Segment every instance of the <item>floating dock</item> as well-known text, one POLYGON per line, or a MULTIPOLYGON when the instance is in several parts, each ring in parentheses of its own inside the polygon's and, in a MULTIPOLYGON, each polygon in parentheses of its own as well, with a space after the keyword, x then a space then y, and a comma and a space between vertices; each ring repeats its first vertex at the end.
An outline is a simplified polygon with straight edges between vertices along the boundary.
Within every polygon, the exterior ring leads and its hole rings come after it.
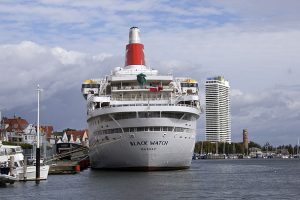
POLYGON ((89 166, 89 160, 75 161, 61 160, 63 161, 58 161, 50 165, 49 175, 69 174, 74 174, 78 173, 83 170, 88 168, 89 166))

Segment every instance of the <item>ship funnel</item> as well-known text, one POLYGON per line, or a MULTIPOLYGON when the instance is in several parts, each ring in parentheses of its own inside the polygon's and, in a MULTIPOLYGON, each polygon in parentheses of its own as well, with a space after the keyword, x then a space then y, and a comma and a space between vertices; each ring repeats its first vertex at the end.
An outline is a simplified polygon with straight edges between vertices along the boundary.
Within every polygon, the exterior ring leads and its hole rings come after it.
POLYGON ((131 29, 130 27, 129 36, 129 44, 134 43, 140 43, 140 39, 139 35, 140 31, 138 27, 132 27, 131 29))
POLYGON ((129 31, 129 44, 126 45, 126 57, 125 66, 134 65, 145 65, 144 54, 144 45, 140 43, 140 37, 139 35, 140 31, 138 27, 131 27, 129 31))

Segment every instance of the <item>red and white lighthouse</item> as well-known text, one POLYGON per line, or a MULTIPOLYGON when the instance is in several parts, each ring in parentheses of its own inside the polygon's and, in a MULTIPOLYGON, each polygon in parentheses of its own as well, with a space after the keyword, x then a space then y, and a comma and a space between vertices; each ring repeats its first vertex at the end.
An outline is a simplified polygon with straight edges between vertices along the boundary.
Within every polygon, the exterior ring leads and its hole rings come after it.
POLYGON ((144 52, 144 45, 140 43, 140 37, 139 35, 140 31, 138 27, 131 27, 129 33, 129 44, 126 45, 126 55, 125 68, 126 66, 135 65, 145 65, 144 52))

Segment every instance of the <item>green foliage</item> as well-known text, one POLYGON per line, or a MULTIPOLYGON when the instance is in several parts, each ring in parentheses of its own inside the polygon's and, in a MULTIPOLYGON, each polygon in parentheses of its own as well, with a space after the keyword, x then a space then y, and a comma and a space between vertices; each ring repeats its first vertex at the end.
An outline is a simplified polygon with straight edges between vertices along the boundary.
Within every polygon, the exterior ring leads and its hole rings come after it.
POLYGON ((76 129, 68 128, 64 129, 62 132, 72 131, 76 131, 76 129))
MULTIPOLYGON (((243 143, 230 143, 232 144, 226 143, 221 143, 221 142, 216 145, 216 143, 212 143, 207 141, 197 141, 195 145, 194 152, 197 153, 201 154, 201 151, 203 154, 212 153, 216 153, 216 147, 218 147, 218 153, 221 154, 246 154, 245 150, 243 146, 243 143)), ((300 153, 300 147, 297 146, 299 145, 292 146, 291 144, 287 145, 282 145, 275 147, 268 143, 268 142, 262 146, 259 144, 252 141, 250 141, 248 145, 249 148, 254 148, 252 147, 258 148, 265 152, 267 151, 270 152, 275 152, 279 153, 285 150, 286 151, 290 154, 296 154, 300 153)))
POLYGON ((21 146, 23 150, 24 149, 32 149, 32 145, 25 143, 17 143, 5 141, 3 141, 2 144, 4 145, 8 145, 21 146))
POLYGON ((297 145, 294 146, 294 147, 290 144, 288 145, 281 145, 277 147, 277 150, 280 150, 278 151, 286 149, 290 154, 295 154, 299 153, 299 150, 297 145))
POLYGON ((254 148, 252 147, 259 148, 261 149, 262 148, 260 144, 259 146, 259 144, 252 141, 250 141, 248 145, 249 148, 254 148))
POLYGON ((218 153, 221 154, 244 154, 244 152, 243 143, 230 143, 232 144, 226 143, 217 143, 219 144, 209 142, 207 141, 200 141, 196 143, 195 146, 194 152, 197 153, 201 154, 201 148, 203 154, 211 153, 215 153, 217 152, 216 149, 218 146, 218 153), (202 146, 203 143, 203 148, 202 146))

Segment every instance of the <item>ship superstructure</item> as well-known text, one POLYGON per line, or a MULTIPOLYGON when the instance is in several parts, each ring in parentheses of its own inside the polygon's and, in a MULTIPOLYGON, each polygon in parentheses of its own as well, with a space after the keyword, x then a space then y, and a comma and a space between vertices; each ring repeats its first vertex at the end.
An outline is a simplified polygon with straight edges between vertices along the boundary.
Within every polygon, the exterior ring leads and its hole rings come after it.
POLYGON ((171 75, 161 75, 158 71, 146 66, 144 56, 144 47, 140 40, 139 31, 138 27, 131 27, 129 34, 129 43, 126 47, 126 59, 124 67, 118 67, 113 70, 111 74, 102 79, 94 79, 86 80, 82 85, 82 91, 83 95, 87 101, 87 119, 90 136, 89 135, 90 152, 89 154, 92 168, 117 168, 153 170, 158 169, 176 169, 187 168, 190 166, 195 142, 196 126, 196 121, 199 117, 200 113, 199 91, 197 81, 190 78, 175 78, 171 75))

